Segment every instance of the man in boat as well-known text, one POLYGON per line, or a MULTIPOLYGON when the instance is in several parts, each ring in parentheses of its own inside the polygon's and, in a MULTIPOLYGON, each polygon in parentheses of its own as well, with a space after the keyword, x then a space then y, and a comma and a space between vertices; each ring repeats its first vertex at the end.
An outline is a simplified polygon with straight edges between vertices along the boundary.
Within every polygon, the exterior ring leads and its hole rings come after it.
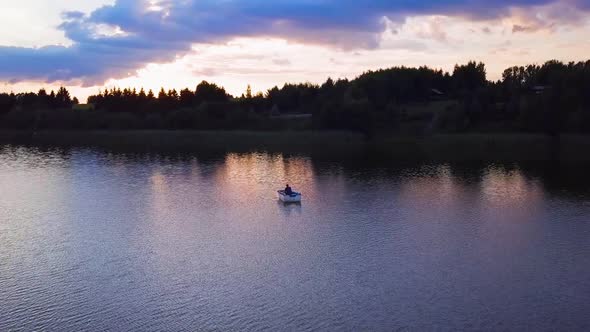
POLYGON ((288 185, 290 184, 287 184, 285 190, 284 190, 286 195, 290 195, 289 196, 293 194, 292 188, 288 185))

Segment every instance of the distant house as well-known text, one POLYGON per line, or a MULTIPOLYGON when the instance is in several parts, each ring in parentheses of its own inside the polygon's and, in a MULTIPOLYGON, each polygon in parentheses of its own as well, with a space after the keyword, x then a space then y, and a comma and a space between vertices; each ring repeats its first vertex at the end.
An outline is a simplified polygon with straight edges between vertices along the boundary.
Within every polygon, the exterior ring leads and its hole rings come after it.
POLYGON ((446 98, 445 94, 441 91, 435 88, 431 88, 429 91, 429 99, 432 100, 436 101, 437 100, 442 100, 446 98))
POLYGON ((276 104, 274 105, 273 106, 271 110, 271 116, 276 117, 280 116, 281 114, 281 113, 277 105, 276 104))
POLYGON ((531 88, 531 92, 537 95, 540 95, 551 89, 551 87, 550 86, 540 85, 536 85, 538 86, 534 86, 531 88))
POLYGON ((310 119, 314 116, 311 114, 282 114, 284 115, 279 115, 271 116, 272 119, 286 120, 305 119, 310 119))
POLYGON ((312 118, 312 114, 304 113, 292 113, 294 112, 286 113, 282 113, 277 105, 275 103, 272 108, 270 114, 270 118, 274 119, 285 120, 306 119, 312 118))
POLYGON ((94 110, 94 104, 76 104, 72 106, 72 108, 73 110, 82 111, 94 110))
POLYGON ((438 89, 432 88, 431 90, 431 94, 439 96, 443 96, 445 94, 439 90, 438 89))

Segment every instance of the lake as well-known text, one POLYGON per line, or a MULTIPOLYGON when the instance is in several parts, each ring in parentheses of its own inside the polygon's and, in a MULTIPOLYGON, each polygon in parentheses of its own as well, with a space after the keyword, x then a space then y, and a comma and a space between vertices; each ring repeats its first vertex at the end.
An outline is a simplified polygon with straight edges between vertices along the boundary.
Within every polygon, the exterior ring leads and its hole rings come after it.
POLYGON ((353 330, 358 331, 423 330, 590 330, 590 176, 587 167, 546 164, 411 164, 354 160, 336 161, 315 156, 259 153, 179 154, 125 154, 83 148, 61 149, 3 146, 0 150, 0 331, 97 331, 212 331, 258 330, 279 331, 353 330), (288 183, 304 194, 301 205, 285 205, 277 201, 276 191, 288 183))

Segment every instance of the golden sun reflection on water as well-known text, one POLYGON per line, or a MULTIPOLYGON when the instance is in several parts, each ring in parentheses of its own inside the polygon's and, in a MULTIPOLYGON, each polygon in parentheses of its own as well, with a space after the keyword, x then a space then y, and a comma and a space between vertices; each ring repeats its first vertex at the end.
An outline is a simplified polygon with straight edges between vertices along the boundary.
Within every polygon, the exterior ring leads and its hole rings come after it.
POLYGON ((464 178, 453 174, 453 169, 447 165, 442 165, 432 169, 422 169, 415 174, 409 174, 400 180, 399 199, 401 205, 414 205, 423 206, 425 210, 434 211, 438 209, 457 210, 462 207, 469 206, 474 209, 496 214, 501 220, 504 215, 509 214, 518 220, 533 220, 545 202, 544 189, 540 181, 528 178, 518 169, 506 169, 501 167, 491 166, 485 169, 474 179, 464 178))
POLYGON ((451 205, 456 202, 461 202, 470 194, 469 187, 461 183, 452 173, 451 167, 447 165, 442 165, 433 170, 420 170, 417 175, 411 174, 402 178, 400 185, 400 199, 408 202, 419 201, 425 204, 444 205, 451 205))
POLYGON ((170 190, 168 182, 167 177, 158 170, 156 170, 150 177, 151 184, 152 200, 150 205, 153 211, 161 211, 166 209, 168 205, 167 198, 170 194, 170 190))
POLYGON ((237 154, 233 153, 226 156, 223 166, 219 168, 215 174, 216 182, 219 186, 218 193, 222 195, 230 193, 235 200, 244 202, 249 200, 253 197, 276 197, 276 191, 284 188, 285 184, 289 183, 296 191, 302 191, 307 194, 313 191, 314 181, 314 174, 312 165, 310 160, 305 158, 291 158, 287 159, 282 155, 259 154, 255 153, 251 154, 237 154))
POLYGON ((517 204, 529 206, 536 206, 543 198, 543 189, 539 181, 527 179, 520 170, 512 170, 508 171, 497 168, 488 168, 482 178, 480 187, 482 199, 491 204, 502 206, 517 204))

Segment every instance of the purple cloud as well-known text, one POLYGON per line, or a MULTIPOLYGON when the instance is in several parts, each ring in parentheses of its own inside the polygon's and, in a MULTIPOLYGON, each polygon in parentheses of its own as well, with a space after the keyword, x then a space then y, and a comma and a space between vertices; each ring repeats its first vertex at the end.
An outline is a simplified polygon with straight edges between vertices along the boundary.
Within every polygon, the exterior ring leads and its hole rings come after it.
POLYGON ((537 30, 535 27, 518 25, 513 25, 512 31, 513 33, 526 32, 536 31, 537 30))
POLYGON ((52 46, 40 48, 28 48, 0 46, 0 80, 13 80, 78 81, 85 85, 99 84, 110 78, 120 78, 131 74, 149 62, 168 62, 189 52, 194 43, 220 42, 239 36, 273 36, 310 43, 334 45, 343 48, 373 48, 378 46, 381 34, 386 28, 385 18, 394 21, 403 22, 406 16, 432 14, 461 16, 473 19, 490 19, 507 16, 511 7, 524 8, 564 1, 577 9, 589 9, 590 0, 429 0, 384 0, 364 1, 342 0, 279 0, 271 2, 264 0, 232 0, 224 1, 202 0, 161 0, 155 6, 146 0, 117 0, 115 4, 102 7, 87 15, 77 12, 63 13, 63 22, 59 27, 74 44, 68 47, 52 46))

